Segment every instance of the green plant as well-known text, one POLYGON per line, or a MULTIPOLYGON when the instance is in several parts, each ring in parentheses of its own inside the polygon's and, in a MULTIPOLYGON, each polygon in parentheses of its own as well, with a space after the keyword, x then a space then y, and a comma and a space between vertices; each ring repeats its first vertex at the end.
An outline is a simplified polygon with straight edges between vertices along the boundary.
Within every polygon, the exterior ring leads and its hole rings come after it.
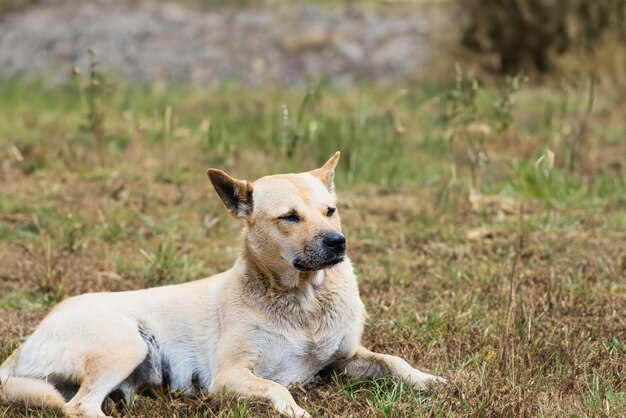
POLYGON ((528 79, 521 73, 515 76, 506 76, 503 88, 500 89, 500 98, 493 104, 495 123, 498 131, 504 131, 510 127, 513 121, 514 97, 515 93, 517 93, 522 83, 528 79))
POLYGON ((61 265, 60 260, 64 256, 63 252, 58 252, 54 249, 51 237, 46 234, 42 234, 42 246, 41 250, 31 254, 37 262, 36 278, 38 289, 50 298, 52 303, 56 303, 67 297, 67 287, 68 283, 65 271, 61 265))
POLYGON ((90 134, 99 157, 106 159, 107 151, 107 140, 104 127, 105 114, 103 110, 102 99, 105 87, 105 81, 103 75, 99 70, 97 57, 94 50, 90 48, 87 50, 89 58, 89 72, 88 77, 85 81, 81 75, 80 69, 77 66, 74 70, 74 78, 79 90, 82 101, 85 108, 85 123, 81 128, 90 134))
MULTIPOLYGON (((465 76, 460 64, 455 64, 455 86, 443 95, 443 108, 441 116, 441 123, 448 141, 450 154, 456 157, 455 164, 468 163, 471 172, 472 186, 476 188, 480 169, 484 173, 488 172, 489 159, 485 146, 485 140, 491 135, 492 129, 490 125, 480 113, 478 97, 481 89, 478 79, 469 75, 465 76), (458 155, 459 150, 463 155, 458 155)), ((451 182, 446 182, 443 186, 445 190, 450 190, 451 182)))
POLYGON ((293 124, 286 103, 281 106, 284 142, 286 157, 292 158, 299 143, 303 138, 310 138, 311 128, 310 124, 305 126, 305 115, 320 101, 323 88, 322 82, 318 81, 308 89, 301 101, 296 116, 295 122, 293 124))
POLYGON ((461 65, 457 63, 454 68, 455 70, 455 80, 453 88, 448 91, 444 94, 444 105, 441 122, 443 125, 451 127, 457 130, 466 128, 468 124, 475 122, 478 116, 478 106, 477 101, 480 85, 477 78, 469 75, 465 75, 461 65))
POLYGON ((341 392, 352 399, 356 399, 360 395, 365 395, 368 402, 380 412, 386 418, 397 416, 400 407, 398 406, 407 395, 410 390, 404 383, 400 382, 391 381, 387 379, 363 380, 357 379, 341 379, 335 376, 334 381, 339 387, 341 392))
POLYGON ((144 280, 151 285, 161 285, 165 283, 182 282, 198 278, 201 273, 201 264, 195 259, 194 254, 187 251, 183 251, 174 241, 173 237, 169 237, 159 242, 155 251, 151 251, 145 248, 140 248, 140 253, 148 263, 145 267, 143 273, 144 280))

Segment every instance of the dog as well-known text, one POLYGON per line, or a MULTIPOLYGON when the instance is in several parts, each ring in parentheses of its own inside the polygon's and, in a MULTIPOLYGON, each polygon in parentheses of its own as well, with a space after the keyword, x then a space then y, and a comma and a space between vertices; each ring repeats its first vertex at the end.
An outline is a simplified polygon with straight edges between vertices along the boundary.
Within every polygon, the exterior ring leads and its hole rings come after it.
POLYGON ((417 389, 426 389, 431 382, 445 382, 442 378, 419 371, 399 357, 371 352, 360 344, 366 315, 341 229, 334 183, 335 170, 341 153, 336 152, 322 167, 309 172, 266 176, 252 183, 235 179, 219 169, 207 169, 208 178, 231 216, 244 222, 241 255, 230 270, 198 281, 137 291, 86 294, 70 298, 55 306, 30 337, 0 367, 0 398, 56 407, 72 417, 103 417, 102 403, 109 394, 118 390, 128 401, 134 391, 147 385, 165 385, 174 390, 189 393, 200 391, 213 395, 224 393, 269 402, 282 416, 309 417, 308 413, 297 404, 287 388, 291 385, 304 385, 324 368, 363 378, 387 377, 400 380, 417 389), (65 398, 61 393, 68 385, 77 388, 65 398))

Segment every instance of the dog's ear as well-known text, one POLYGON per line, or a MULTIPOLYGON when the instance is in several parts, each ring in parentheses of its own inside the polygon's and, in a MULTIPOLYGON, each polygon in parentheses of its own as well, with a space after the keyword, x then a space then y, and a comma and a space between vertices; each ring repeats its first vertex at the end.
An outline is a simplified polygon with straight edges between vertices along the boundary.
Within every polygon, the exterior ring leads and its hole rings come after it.
POLYGON ((333 193, 335 192, 334 180, 335 176, 335 169, 338 163, 340 156, 340 151, 337 151, 323 166, 310 172, 310 174, 319 179, 325 184, 330 192, 333 193))
POLYGON ((230 214, 236 218, 247 218, 252 214, 253 208, 252 186, 248 181, 235 179, 219 169, 211 169, 207 169, 207 175, 220 198, 228 210, 230 214))

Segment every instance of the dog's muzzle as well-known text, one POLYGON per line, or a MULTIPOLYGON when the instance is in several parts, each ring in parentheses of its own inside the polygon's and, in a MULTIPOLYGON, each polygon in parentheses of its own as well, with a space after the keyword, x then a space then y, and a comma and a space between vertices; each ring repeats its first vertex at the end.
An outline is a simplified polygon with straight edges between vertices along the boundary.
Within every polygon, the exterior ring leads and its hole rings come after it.
POLYGON ((346 241, 344 236, 337 232, 333 231, 322 236, 312 248, 308 249, 300 256, 293 261, 293 266, 300 271, 315 271, 335 265, 343 261, 346 253, 346 241))

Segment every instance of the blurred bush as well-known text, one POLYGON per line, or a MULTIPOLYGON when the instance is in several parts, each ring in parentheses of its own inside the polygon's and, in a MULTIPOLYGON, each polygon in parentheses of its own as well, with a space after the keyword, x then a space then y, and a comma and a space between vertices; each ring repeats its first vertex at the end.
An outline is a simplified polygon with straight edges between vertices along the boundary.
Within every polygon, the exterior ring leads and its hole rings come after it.
POLYGON ((19 9, 19 8, 38 3, 40 0, 0 0, 0 16, 6 13, 15 9, 19 9))
POLYGON ((489 68, 504 73, 515 73, 521 70, 545 72, 554 67, 556 57, 566 52, 583 50, 590 53, 597 43, 609 36, 623 45, 626 40, 626 0, 458 0, 458 4, 468 20, 463 31, 462 40, 463 45, 486 56, 489 68))

